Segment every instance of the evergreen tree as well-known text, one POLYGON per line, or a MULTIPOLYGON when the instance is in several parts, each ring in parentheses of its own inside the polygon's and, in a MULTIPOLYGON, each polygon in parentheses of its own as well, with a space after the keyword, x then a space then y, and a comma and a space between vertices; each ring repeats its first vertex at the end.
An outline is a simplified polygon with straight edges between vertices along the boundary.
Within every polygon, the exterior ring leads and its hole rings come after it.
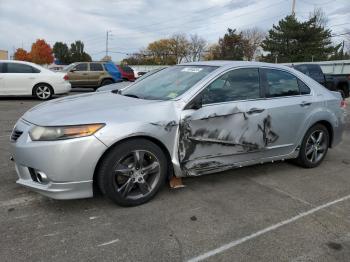
POLYGON ((62 64, 69 64, 70 62, 70 56, 69 49, 67 45, 67 44, 60 42, 56 42, 53 47, 53 52, 54 54, 56 59, 62 64))
POLYGON ((340 45, 334 46, 332 45, 331 36, 331 32, 329 29, 325 29, 321 24, 317 22, 317 17, 315 16, 304 22, 299 22, 292 14, 279 21, 278 25, 273 25, 273 27, 264 41, 263 41, 262 46, 264 50, 270 52, 268 55, 263 57, 263 60, 269 62, 274 62, 277 60, 279 63, 284 62, 289 62, 316 61, 327 60, 332 55, 339 51, 340 45))

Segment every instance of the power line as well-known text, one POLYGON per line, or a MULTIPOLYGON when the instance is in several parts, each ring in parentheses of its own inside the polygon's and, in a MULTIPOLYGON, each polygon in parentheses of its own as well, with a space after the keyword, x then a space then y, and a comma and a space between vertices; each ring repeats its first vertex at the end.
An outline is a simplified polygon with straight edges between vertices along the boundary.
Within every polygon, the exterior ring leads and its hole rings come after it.
POLYGON ((344 35, 350 35, 350 31, 348 32, 336 34, 331 35, 331 37, 343 36, 344 35))
POLYGON ((312 3, 304 0, 300 0, 300 1, 310 5, 316 5, 317 6, 331 4, 329 3, 333 3, 337 0, 333 0, 320 3, 312 3))
MULTIPOLYGON (((110 53, 115 53, 127 55, 137 54, 140 52, 138 51, 120 51, 120 50, 118 51, 110 49, 109 50, 110 53)), ((284 14, 277 16, 270 18, 272 17, 265 18, 261 20, 256 21, 255 23, 251 23, 242 25, 243 27, 248 26, 254 24, 258 22, 261 22, 273 19, 280 17, 285 16, 284 14)), ((217 34, 217 32, 213 32, 212 34, 217 34)), ((121 47, 116 47, 115 45, 115 48, 119 48, 121 47)), ((100 52, 95 53, 98 54, 102 52, 100 52)), ((209 35, 211 35, 210 33, 209 35)))
MULTIPOLYGON (((186 26, 181 28, 183 30, 184 28, 188 28, 188 26, 194 23, 201 22, 210 18, 217 16, 221 16, 228 13, 232 12, 232 10, 230 10, 230 11, 222 13, 222 12, 208 16, 207 16, 192 20, 191 21, 186 23, 186 26)), ((272 4, 256 9, 253 11, 246 12, 242 14, 238 15, 235 16, 235 19, 241 17, 252 14, 271 7, 274 6, 281 4, 282 2, 286 2, 286 0, 282 0, 272 4)), ((169 26, 161 28, 156 30, 152 30, 152 32, 150 33, 160 32, 174 28, 178 28, 180 26, 176 25, 172 25, 174 26, 169 26)), ((132 38, 141 38, 139 37, 134 35, 134 33, 129 33, 131 34, 121 34, 117 36, 120 38, 127 38, 125 37, 132 38)), ((148 30, 146 31, 140 31, 136 33, 144 33, 146 34, 151 32, 148 30)), ((172 24, 175 20, 171 20, 172 24)), ((210 24, 215 24, 215 22, 214 22, 210 24)), ((204 26, 200 26, 199 28, 203 27, 204 26)))

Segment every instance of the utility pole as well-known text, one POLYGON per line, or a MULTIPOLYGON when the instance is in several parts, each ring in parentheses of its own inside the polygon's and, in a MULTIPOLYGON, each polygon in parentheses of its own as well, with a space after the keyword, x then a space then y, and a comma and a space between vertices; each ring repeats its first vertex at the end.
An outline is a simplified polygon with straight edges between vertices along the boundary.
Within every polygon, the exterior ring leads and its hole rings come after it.
POLYGON ((111 30, 107 30, 106 33, 106 57, 108 57, 108 47, 109 35, 111 32, 111 30))
POLYGON ((296 0, 292 0, 292 14, 294 17, 295 13, 295 8, 296 0))

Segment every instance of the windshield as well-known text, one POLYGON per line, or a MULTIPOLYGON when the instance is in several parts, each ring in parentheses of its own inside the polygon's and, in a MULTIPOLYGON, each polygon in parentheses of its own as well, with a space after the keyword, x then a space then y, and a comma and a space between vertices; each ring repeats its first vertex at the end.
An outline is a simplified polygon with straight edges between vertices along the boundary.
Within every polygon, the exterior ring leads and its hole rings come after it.
POLYGON ((213 66, 199 66, 176 66, 170 67, 155 73, 149 76, 141 81, 137 82, 131 86, 122 91, 122 95, 132 96, 137 98, 157 100, 169 100, 175 98, 179 96, 185 92, 202 79, 217 68, 213 66))
POLYGON ((62 69, 63 72, 67 72, 71 70, 76 64, 77 63, 73 63, 68 65, 62 69))

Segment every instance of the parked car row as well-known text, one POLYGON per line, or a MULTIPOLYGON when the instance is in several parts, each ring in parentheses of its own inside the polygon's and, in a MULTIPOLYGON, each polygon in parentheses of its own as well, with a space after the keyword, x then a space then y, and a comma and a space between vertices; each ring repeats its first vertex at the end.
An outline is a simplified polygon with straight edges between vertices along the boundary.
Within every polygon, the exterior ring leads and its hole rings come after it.
POLYGON ((136 78, 131 67, 127 66, 120 66, 110 62, 86 62, 72 63, 61 70, 54 72, 36 64, 28 62, 11 60, 0 60, 0 96, 33 96, 41 100, 45 100, 49 99, 55 94, 61 94, 68 93, 73 87, 88 87, 97 90, 99 87, 123 81, 135 81, 136 78))

